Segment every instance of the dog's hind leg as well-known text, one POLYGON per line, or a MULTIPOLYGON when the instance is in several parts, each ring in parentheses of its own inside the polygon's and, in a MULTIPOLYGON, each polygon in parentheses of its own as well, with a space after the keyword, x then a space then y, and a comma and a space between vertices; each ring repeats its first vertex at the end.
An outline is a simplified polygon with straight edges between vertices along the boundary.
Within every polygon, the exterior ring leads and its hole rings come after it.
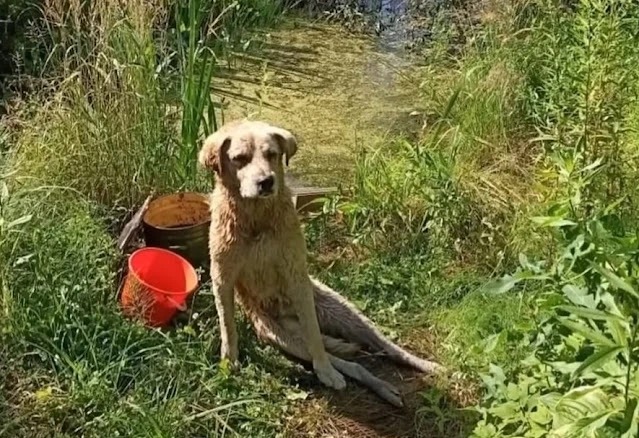
MULTIPOLYGON (((251 314, 250 318, 258 337, 264 341, 283 351, 289 357, 306 364, 312 362, 311 356, 307 349, 304 341, 299 334, 300 330, 294 327, 299 324, 295 321, 286 321, 282 324, 265 315, 251 314)), ((356 346, 328 336, 323 336, 324 343, 331 363, 338 371, 367 387, 387 402, 397 407, 402 407, 403 403, 398 389, 390 383, 376 377, 362 366, 354 362, 347 361, 331 354, 331 347, 335 347, 340 353, 349 352, 356 346)))
POLYGON ((326 335, 343 338, 351 342, 365 346, 375 352, 384 352, 395 361, 412 367, 424 373, 435 373, 444 370, 443 366, 436 363, 419 358, 394 343, 383 335, 375 326, 372 321, 365 316, 351 303, 339 294, 317 280, 312 278, 315 299, 316 311, 321 331, 326 335))
POLYGON ((396 407, 403 407, 403 402, 399 390, 393 385, 383 380, 378 378, 361 365, 355 362, 349 361, 333 356, 329 355, 330 360, 334 367, 343 374, 352 378, 352 379, 369 388, 381 398, 396 407))
MULTIPOLYGON (((362 349, 360 345, 346 341, 346 340, 333 337, 322 333, 321 335, 325 350, 329 353, 344 359, 352 357, 361 352, 362 349)), ((289 317, 279 318, 277 322, 285 333, 295 334, 300 333, 300 325, 297 318, 289 317)), ((262 317, 262 319, 268 319, 268 317, 262 317)))

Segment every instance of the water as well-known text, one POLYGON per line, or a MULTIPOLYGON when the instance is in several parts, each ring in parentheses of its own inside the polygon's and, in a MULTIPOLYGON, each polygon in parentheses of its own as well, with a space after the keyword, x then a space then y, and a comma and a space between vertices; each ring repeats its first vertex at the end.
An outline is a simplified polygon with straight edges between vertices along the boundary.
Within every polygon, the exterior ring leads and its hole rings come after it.
POLYGON ((225 94, 244 97, 230 100, 224 114, 227 120, 242 117, 259 118, 291 130, 298 139, 300 146, 298 153, 291 161, 290 176, 297 179, 293 185, 339 186, 352 184, 358 149, 383 145, 388 135, 400 132, 414 132, 417 119, 410 115, 420 104, 419 90, 420 72, 403 46, 404 30, 399 18, 404 7, 402 2, 397 0, 381 0, 378 6, 385 15, 381 16, 385 23, 378 37, 359 36, 349 33, 339 26, 301 20, 295 20, 272 32, 268 41, 260 50, 238 60, 224 78, 216 78, 215 88, 223 89, 225 94))
POLYGON ((406 17, 407 13, 406 0, 363 0, 361 6, 366 12, 375 14, 377 18, 375 26, 375 31, 378 36, 378 43, 380 48, 394 52, 398 52, 402 51, 407 41, 408 34, 406 24, 406 17))

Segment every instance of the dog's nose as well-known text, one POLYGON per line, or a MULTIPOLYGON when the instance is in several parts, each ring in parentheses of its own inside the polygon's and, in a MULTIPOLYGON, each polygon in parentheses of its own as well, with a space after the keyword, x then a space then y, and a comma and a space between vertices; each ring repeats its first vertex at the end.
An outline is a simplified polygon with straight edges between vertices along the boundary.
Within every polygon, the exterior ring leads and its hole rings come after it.
POLYGON ((258 183, 259 191, 260 194, 268 194, 272 193, 275 181, 274 176, 271 175, 263 179, 258 183))

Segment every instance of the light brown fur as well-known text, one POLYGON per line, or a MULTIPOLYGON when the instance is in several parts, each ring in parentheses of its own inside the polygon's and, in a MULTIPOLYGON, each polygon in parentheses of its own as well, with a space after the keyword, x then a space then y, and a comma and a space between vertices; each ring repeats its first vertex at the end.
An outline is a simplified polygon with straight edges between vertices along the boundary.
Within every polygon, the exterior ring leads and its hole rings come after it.
POLYGON ((210 232, 211 276, 221 330, 221 355, 237 367, 238 360, 237 334, 234 317, 234 296, 250 319, 259 337, 298 359, 310 363, 321 382, 336 389, 345 388, 344 374, 370 387, 379 395, 395 405, 401 405, 401 399, 396 388, 374 376, 358 364, 339 358, 356 353, 362 345, 374 351, 383 351, 397 361, 426 372, 436 371, 441 366, 414 356, 384 337, 352 304, 323 284, 308 275, 306 244, 289 189, 285 186, 282 156, 287 162, 297 149, 297 142, 290 132, 263 122, 237 121, 224 126, 206 139, 199 156, 200 163, 216 172, 216 185, 211 197, 212 222, 210 232))

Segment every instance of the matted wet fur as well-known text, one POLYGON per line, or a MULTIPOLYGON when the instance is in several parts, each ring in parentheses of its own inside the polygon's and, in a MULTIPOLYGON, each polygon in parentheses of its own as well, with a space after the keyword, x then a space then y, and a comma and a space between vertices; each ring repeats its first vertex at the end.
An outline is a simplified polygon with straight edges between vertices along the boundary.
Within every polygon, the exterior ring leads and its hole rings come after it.
POLYGON ((368 319, 343 297, 308 274, 306 244, 290 192, 285 183, 283 165, 297 152, 297 141, 289 131, 264 122, 241 120, 227 124, 206 139, 199 154, 200 164, 215 172, 216 180, 211 199, 212 221, 210 231, 211 279, 221 330, 221 357, 229 360, 234 367, 238 367, 238 343, 234 312, 235 298, 251 320, 258 337, 282 350, 288 355, 311 364, 320 382, 337 390, 345 388, 344 374, 369 387, 381 397, 398 407, 402 405, 401 395, 394 386, 374 376, 359 364, 344 359, 364 347, 374 352, 383 352, 397 362, 427 373, 441 370, 441 365, 416 357, 382 335, 368 319))

